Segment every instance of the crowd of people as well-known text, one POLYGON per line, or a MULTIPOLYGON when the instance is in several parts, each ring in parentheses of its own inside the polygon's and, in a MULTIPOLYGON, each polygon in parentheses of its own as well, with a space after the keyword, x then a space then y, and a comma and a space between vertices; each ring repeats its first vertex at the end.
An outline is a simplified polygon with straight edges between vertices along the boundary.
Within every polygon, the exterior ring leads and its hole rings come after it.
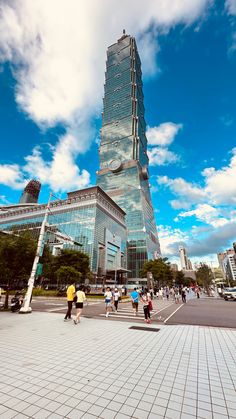
MULTIPOLYGON (((173 301, 177 304, 181 302, 186 304, 187 300, 187 295, 191 292, 195 292, 197 298, 200 298, 200 288, 197 286, 193 288, 181 286, 169 287, 170 286, 165 286, 158 289, 155 287, 150 289, 142 287, 143 288, 135 288, 130 293, 131 302, 134 316, 138 316, 138 308, 140 303, 143 309, 145 322, 150 323, 151 316, 150 313, 153 309, 152 299, 164 300, 164 299, 173 301)), ((71 315, 73 304, 75 302, 76 311, 76 315, 74 319, 74 324, 78 324, 83 310, 84 302, 88 303, 86 298, 84 286, 82 285, 76 290, 74 282, 67 287, 67 298, 68 308, 64 320, 65 321, 71 320, 71 315)), ((119 303, 124 292, 122 288, 120 292, 117 287, 112 288, 108 286, 104 291, 105 307, 106 317, 109 317, 109 315, 112 311, 117 312, 119 303)), ((125 296, 127 293, 127 289, 126 289, 125 296)))

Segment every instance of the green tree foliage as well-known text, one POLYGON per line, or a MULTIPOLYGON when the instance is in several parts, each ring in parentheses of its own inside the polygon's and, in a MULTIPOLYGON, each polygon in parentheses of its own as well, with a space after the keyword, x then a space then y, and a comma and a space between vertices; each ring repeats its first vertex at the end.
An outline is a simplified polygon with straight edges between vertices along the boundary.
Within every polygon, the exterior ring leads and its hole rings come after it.
POLYGON ((181 270, 179 271, 174 272, 174 274, 175 284, 178 285, 184 284, 185 276, 184 278, 184 274, 181 270))
POLYGON ((36 243, 28 233, 24 233, 19 236, 12 235, 0 234, 0 285, 5 286, 7 290, 5 302, 5 308, 9 307, 8 306, 8 292, 9 288, 16 288, 23 287, 23 283, 27 281, 31 272, 32 267, 36 249, 36 243))
POLYGON ((202 263, 199 269, 197 270, 196 275, 198 285, 205 288, 208 294, 209 294, 209 289, 213 279, 213 275, 211 270, 206 264, 202 263))
MULTIPOLYGON (((66 267, 74 269, 74 274, 76 271, 79 275, 80 282, 84 282, 85 278, 90 276, 89 256, 83 252, 70 249, 61 250, 61 254, 58 256, 52 256, 47 259, 44 264, 43 271, 43 275, 49 279, 50 283, 57 284, 58 280, 58 271, 61 267, 66 268, 66 267)), ((69 269, 68 272, 69 274, 69 269)))
POLYGON ((56 271, 57 279, 57 286, 59 289, 61 285, 62 286, 71 282, 69 281, 79 282, 81 279, 81 273, 74 268, 75 267, 67 266, 62 266, 56 271))
POLYGON ((170 263, 169 263, 167 258, 160 258, 156 260, 152 260, 145 263, 142 270, 141 271, 141 276, 146 278, 147 272, 151 272, 153 276, 156 285, 159 287, 166 285, 172 285, 173 281, 173 273, 170 267, 170 263))

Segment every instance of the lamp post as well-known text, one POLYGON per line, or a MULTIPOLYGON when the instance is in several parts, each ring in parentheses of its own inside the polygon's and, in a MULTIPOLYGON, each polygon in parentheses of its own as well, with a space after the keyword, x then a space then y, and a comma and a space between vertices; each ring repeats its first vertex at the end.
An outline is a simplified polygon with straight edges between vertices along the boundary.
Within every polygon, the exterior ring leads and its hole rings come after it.
POLYGON ((23 305, 20 310, 19 313, 30 313, 32 312, 32 308, 30 306, 31 299, 37 268, 43 244, 47 220, 50 208, 50 204, 52 195, 51 191, 49 197, 45 213, 44 218, 41 225, 39 237, 37 247, 36 253, 33 264, 30 277, 28 283, 28 288, 25 296, 23 305))

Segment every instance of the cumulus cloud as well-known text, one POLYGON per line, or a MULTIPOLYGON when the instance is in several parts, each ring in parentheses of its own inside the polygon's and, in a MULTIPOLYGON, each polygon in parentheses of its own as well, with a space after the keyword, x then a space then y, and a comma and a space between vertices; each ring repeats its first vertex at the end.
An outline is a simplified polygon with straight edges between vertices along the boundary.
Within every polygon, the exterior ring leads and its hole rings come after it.
POLYGON ((154 166, 159 165, 159 166, 172 164, 178 161, 179 161, 179 156, 173 152, 165 148, 157 147, 152 148, 154 149, 149 149, 148 152, 149 162, 150 166, 154 166))
MULTIPOLYGON (((202 171, 203 181, 203 186, 189 182, 182 178, 171 179, 166 176, 160 176, 156 179, 158 184, 169 188, 173 194, 179 198, 177 205, 187 201, 192 205, 209 201, 213 205, 235 205, 236 201, 236 185, 235 181, 236 175, 236 147, 231 152, 231 157, 228 165, 216 170, 214 167, 208 167, 202 171)), ((176 206, 176 201, 174 201, 174 206, 176 206)))
POLYGON ((214 227, 219 227, 224 225, 228 223, 229 220, 221 216, 220 211, 220 210, 208 204, 199 204, 194 210, 183 212, 179 212, 177 219, 195 216, 197 220, 204 222, 207 224, 211 225, 214 227))
POLYGON ((2 164, 4 165, 0 165, 0 183, 10 187, 14 189, 22 189, 25 185, 26 183, 22 174, 19 166, 15 164, 2 164))
POLYGON ((226 0, 225 4, 226 8, 227 9, 229 14, 234 15, 236 15, 236 0, 226 0))
POLYGON ((188 234, 184 232, 177 228, 172 228, 171 226, 167 226, 159 225, 158 228, 158 234, 161 248, 163 257, 170 257, 174 255, 178 255, 178 246, 187 242, 189 238, 188 234))
POLYGON ((180 160, 179 156, 175 153, 167 148, 174 140, 175 137, 179 131, 183 127, 182 124, 176 124, 172 122, 166 122, 154 127, 147 127, 147 132, 146 132, 148 143, 149 149, 148 147, 148 152, 149 162, 151 166, 160 165, 165 165, 172 164, 180 160))
MULTIPOLYGON (((76 140, 81 145, 77 147, 71 140, 71 157, 74 163, 79 152, 87 151, 93 138, 92 134, 86 137, 81 134, 81 124, 88 124, 92 117, 100 113, 102 102, 105 56, 106 47, 117 39, 124 26, 140 43, 140 53, 143 64, 144 76, 153 75, 157 70, 156 55, 159 49, 155 35, 158 30, 167 31, 177 24, 189 25, 204 14, 205 9, 211 2, 207 0, 161 0, 137 1, 131 0, 127 3, 123 0, 118 3, 114 0, 104 0, 98 3, 91 0, 71 0, 68 4, 67 0, 13 0, 7 1, 3 0, 1 5, 0 20, 0 62, 10 62, 16 82, 15 98, 18 105, 35 123, 44 128, 53 127, 59 123, 64 124, 69 136, 73 130, 76 140)), ((59 179, 63 178, 59 173, 59 179)))
POLYGON ((76 149, 77 139, 69 134, 67 134, 61 138, 54 151, 53 156, 51 161, 45 161, 42 156, 42 150, 38 147, 34 148, 33 153, 25 158, 26 164, 23 169, 28 176, 35 177, 40 180, 41 183, 49 185, 54 192, 68 190, 72 188, 79 189, 88 186, 90 182, 90 173, 86 170, 80 171, 78 166, 74 163, 74 154, 76 149))
POLYGON ((234 221, 226 224, 214 230, 209 234, 199 239, 191 240, 188 245, 189 253, 194 256, 203 256, 209 254, 215 254, 228 248, 232 246, 232 242, 235 241, 236 222, 234 221))
POLYGON ((176 124, 172 122, 167 122, 154 127, 147 127, 147 131, 146 133, 148 141, 148 145, 155 146, 159 146, 164 147, 169 145, 173 142, 175 137, 179 131, 184 126, 181 124, 176 124))
MULTIPOLYGON (((195 203, 204 201, 206 198, 206 191, 196 184, 195 184, 188 182, 182 178, 179 178, 171 179, 166 176, 158 176, 157 179, 158 184, 169 188, 173 194, 174 194, 181 198, 181 200, 177 203, 179 204, 184 201, 192 204, 195 203)), ((176 203, 174 200, 174 205, 176 205, 176 203)))

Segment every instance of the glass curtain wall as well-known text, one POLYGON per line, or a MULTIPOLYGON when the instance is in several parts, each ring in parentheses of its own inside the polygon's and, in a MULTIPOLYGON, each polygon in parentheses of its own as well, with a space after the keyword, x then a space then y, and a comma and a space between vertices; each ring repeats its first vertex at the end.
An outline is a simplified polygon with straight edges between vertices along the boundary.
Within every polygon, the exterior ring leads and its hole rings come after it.
POLYGON ((127 256, 127 266, 130 278, 139 278, 141 269, 146 260, 155 258, 155 255, 160 254, 160 250, 150 193, 148 178, 147 140, 145 135, 146 125, 144 117, 141 64, 135 40, 133 37, 124 34, 117 42, 108 48, 107 55, 103 107, 103 116, 101 132, 101 139, 99 152, 100 160, 100 169, 97 176, 97 183, 126 213, 126 221, 128 237, 127 256))

